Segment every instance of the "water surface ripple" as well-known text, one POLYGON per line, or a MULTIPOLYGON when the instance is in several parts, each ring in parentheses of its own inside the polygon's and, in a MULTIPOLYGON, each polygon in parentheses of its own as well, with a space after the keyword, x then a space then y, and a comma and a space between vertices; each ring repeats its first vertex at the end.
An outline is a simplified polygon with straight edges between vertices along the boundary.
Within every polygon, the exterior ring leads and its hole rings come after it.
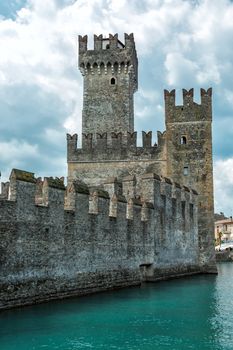
POLYGON ((85 297, 71 299, 0 312, 0 350, 47 350, 71 350, 86 349, 105 350, 109 349, 124 350, 153 350, 186 350, 190 349, 211 350, 233 350, 233 263, 223 263, 218 266, 219 276, 207 275, 198 276, 152 284, 146 284, 141 287, 103 293, 85 297))

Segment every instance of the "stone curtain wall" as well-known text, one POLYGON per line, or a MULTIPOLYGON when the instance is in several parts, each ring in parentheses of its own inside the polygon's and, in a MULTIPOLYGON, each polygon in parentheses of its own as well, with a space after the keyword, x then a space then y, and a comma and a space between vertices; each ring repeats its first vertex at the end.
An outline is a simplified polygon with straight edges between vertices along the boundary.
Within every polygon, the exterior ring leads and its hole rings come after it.
POLYGON ((144 160, 161 160, 162 154, 164 150, 166 139, 166 133, 157 132, 157 136, 158 144, 152 144, 152 131, 146 132, 142 131, 142 147, 137 147, 137 132, 123 134, 122 132, 117 133, 113 132, 96 133, 96 140, 93 133, 83 134, 82 148, 77 148, 78 134, 73 135, 67 134, 67 154, 68 162, 79 162, 109 161, 128 161, 133 160, 137 161, 144 160))
POLYGON ((89 185, 98 185, 104 182, 107 177, 116 177, 120 179, 126 176, 134 174, 138 177, 147 172, 154 172, 162 175, 166 175, 167 171, 166 147, 165 143, 166 139, 166 133, 157 132, 158 144, 152 145, 152 132, 147 133, 142 131, 142 147, 137 147, 137 132, 131 133, 127 133, 127 135, 111 133, 97 134, 97 139, 95 142, 92 133, 87 134, 83 134, 83 139, 82 148, 77 148, 77 134, 71 135, 67 134, 67 148, 68 170, 68 182, 78 179, 85 181, 89 185))
POLYGON ((127 178, 127 185, 120 184, 114 179, 106 182, 109 193, 102 189, 92 189, 90 193, 86 185, 80 182, 70 183, 66 190, 61 179, 44 178, 36 180, 32 174, 13 169, 10 180, 9 193, 4 193, 0 200, 0 309, 74 295, 81 295, 98 291, 140 284, 142 280, 156 280, 161 278, 199 271, 198 258, 196 195, 194 191, 184 188, 154 174, 147 174, 141 180, 142 194, 131 199, 133 191, 129 187, 136 186, 134 178, 127 178), (122 188, 126 193, 120 193, 122 188))

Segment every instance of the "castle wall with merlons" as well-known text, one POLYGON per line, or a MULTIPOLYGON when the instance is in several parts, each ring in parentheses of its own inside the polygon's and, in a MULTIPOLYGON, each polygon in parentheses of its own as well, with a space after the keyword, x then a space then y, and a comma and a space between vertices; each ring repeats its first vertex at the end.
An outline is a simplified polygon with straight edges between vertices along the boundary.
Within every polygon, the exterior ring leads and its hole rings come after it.
POLYGON ((142 193, 140 199, 131 198, 136 186, 134 178, 128 177, 121 183, 114 179, 105 183, 105 190, 97 188, 90 191, 86 185, 80 182, 72 182, 66 189, 61 180, 49 178, 35 180, 32 174, 14 170, 11 176, 9 185, 5 185, 3 193, 0 198, 0 309, 6 308, 76 295, 81 295, 105 290, 137 285, 144 281, 157 280, 189 273, 199 272, 197 216, 197 193, 154 174, 147 174, 141 180, 142 193))
MULTIPOLYGON (((146 173, 157 173, 165 176, 167 173, 166 137, 166 133, 157 132, 157 143, 152 145, 152 132, 142 132, 142 146, 137 146, 137 132, 124 134, 120 132, 116 134, 115 132, 107 133, 97 134, 97 139, 94 138, 92 133, 82 135, 82 148, 77 148, 78 134, 67 135, 67 148, 68 170, 68 182, 73 181, 77 179, 85 181, 90 186, 99 185, 105 181, 108 177, 116 177, 120 179, 130 175, 134 175, 139 178, 146 173)), ((138 182, 138 191, 141 185, 138 182)))
POLYGON ((137 180, 137 193, 141 191, 140 180, 144 173, 154 173, 171 178, 174 181, 195 189, 199 195, 199 206, 198 210, 199 216, 199 244, 200 260, 203 272, 212 273, 217 273, 214 246, 214 209, 213 184, 212 138, 212 89, 200 89, 200 103, 194 102, 194 89, 183 90, 183 105, 177 105, 175 90, 170 91, 164 90, 166 132, 157 132, 158 138, 157 144, 152 145, 152 132, 142 132, 142 147, 137 147, 137 133, 123 133, 107 132, 97 133, 95 139, 92 133, 82 135, 82 148, 77 148, 77 135, 67 135, 68 182, 78 179, 84 180, 91 186, 100 185, 109 177, 117 177, 121 179, 127 176, 135 176, 137 180))
POLYGON ((88 49, 88 38, 79 36, 79 68, 83 76, 84 82, 82 121, 82 131, 85 133, 93 133, 95 139, 95 134, 104 130, 108 132, 134 132, 134 108, 133 97, 134 93, 137 89, 137 72, 138 68, 137 57, 133 35, 129 35, 125 34, 125 40, 124 44, 118 40, 118 34, 110 35, 106 42, 102 36, 94 36, 94 49, 88 49))

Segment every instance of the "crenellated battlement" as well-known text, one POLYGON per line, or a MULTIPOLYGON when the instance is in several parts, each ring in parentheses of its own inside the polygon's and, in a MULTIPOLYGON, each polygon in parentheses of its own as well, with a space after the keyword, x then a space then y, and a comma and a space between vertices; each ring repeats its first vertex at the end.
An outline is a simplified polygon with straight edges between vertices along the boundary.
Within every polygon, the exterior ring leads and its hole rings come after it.
POLYGON ((176 94, 175 90, 167 91, 169 90, 164 90, 165 110, 165 114, 166 122, 182 122, 211 120, 212 116, 212 88, 207 89, 209 90, 201 89, 200 88, 201 103, 199 104, 194 101, 194 90, 193 88, 189 90, 182 89, 183 99, 183 105, 176 105, 176 94))
POLYGON ((133 34, 125 34, 125 39, 123 44, 118 38, 118 34, 112 35, 110 33, 108 38, 104 38, 103 35, 94 35, 94 49, 88 49, 88 36, 79 36, 79 68, 83 76, 97 76, 106 75, 110 77, 112 76, 116 78, 122 76, 129 75, 133 85, 133 90, 136 91, 137 87, 138 63, 133 34))
POLYGON ((138 159, 150 156, 153 160, 159 153, 163 152, 166 138, 166 133, 157 132, 157 144, 152 145, 152 131, 146 132, 142 131, 142 146, 137 146, 137 132, 123 134, 122 132, 117 133, 113 132, 110 133, 82 134, 82 148, 77 148, 77 142, 78 138, 77 134, 71 135, 67 134, 67 140, 68 160, 69 162, 76 161, 84 161, 88 159, 93 160, 123 160, 138 159))
POLYGON ((2 181, 1 186, 1 190, 0 199, 8 199, 9 193, 9 189, 10 183, 8 182, 3 183, 2 181))
MULTIPOLYGON (((183 103, 182 107, 186 106, 190 103, 197 103, 193 101, 194 95, 194 90, 192 87, 190 90, 182 89, 183 103)), ((175 89, 174 89, 169 92, 169 91, 165 89, 164 92, 164 94, 165 104, 166 102, 172 105, 176 106, 176 93, 175 89)), ((200 90, 201 101, 201 105, 205 103, 206 101, 211 102, 212 96, 212 88, 210 88, 206 90, 202 88, 200 90)))
POLYGON ((157 195, 166 196, 168 201, 174 198, 191 203, 196 204, 197 192, 191 189, 186 186, 182 186, 165 177, 152 173, 144 174, 138 181, 135 176, 127 176, 120 181, 116 178, 108 178, 98 187, 88 187, 84 182, 77 180, 70 183, 65 187, 64 182, 64 178, 45 177, 43 181, 40 177, 36 179, 33 173, 28 172, 17 169, 13 169, 10 176, 8 191, 0 198, 2 207, 4 207, 3 203, 9 201, 17 203, 15 207, 27 206, 31 208, 32 204, 36 207, 44 206, 49 208, 50 206, 57 207, 58 212, 62 209, 76 211, 76 197, 80 194, 88 198, 89 206, 88 212, 94 214, 99 214, 98 203, 98 198, 104 200, 109 206, 111 201, 125 203, 129 206, 138 205, 153 209, 160 199, 157 195), (138 192, 137 181, 141 182, 140 192, 138 192))
POLYGON ((156 280, 164 272, 176 275, 189 269, 198 270, 197 194, 191 190, 175 184, 169 179, 153 174, 146 174, 139 181, 133 176, 126 177, 121 181, 115 178, 109 178, 99 187, 90 187, 78 180, 71 182, 65 187, 63 178, 35 178, 34 174, 16 169, 12 169, 7 198, 0 197, 1 272, 0 277, 0 309, 66 296, 84 294, 111 288, 134 285, 152 278, 156 280), (151 266, 150 274, 140 273, 139 266, 151 266), (140 194, 137 188, 137 181, 141 182, 140 194), (173 258, 167 261, 167 254, 173 258))
MULTIPOLYGON (((129 34, 125 33, 124 36, 124 43, 118 39, 118 35, 117 33, 115 34, 109 34, 109 37, 107 38, 102 35, 103 34, 99 35, 94 34, 94 49, 95 51, 102 50, 106 50, 125 49, 135 49, 135 44, 134 37, 133 33, 129 34)), ((78 39, 79 43, 79 53, 83 53, 87 51, 93 51, 93 49, 88 49, 88 37, 87 35, 83 36, 79 35, 78 39)))
POLYGON ((212 117, 212 89, 200 89, 201 103, 194 102, 194 89, 183 89, 183 105, 176 105, 176 90, 164 90, 166 131, 157 133, 157 143, 153 144, 153 131, 143 131, 140 137, 134 130, 134 96, 138 83, 138 62, 133 34, 125 34, 124 42, 120 41, 117 33, 106 38, 101 35, 94 35, 94 48, 88 48, 88 36, 79 36, 79 68, 83 76, 84 86, 82 120, 82 136, 67 134, 68 177, 66 186, 63 178, 52 177, 36 178, 34 173, 13 168, 9 182, 1 184, 0 207, 0 309, 74 295, 81 295, 109 289, 137 285, 144 281, 151 281, 198 272, 216 272, 212 242, 213 204, 212 151, 211 121, 212 117), (82 147, 78 148, 78 137, 82 138, 82 147))

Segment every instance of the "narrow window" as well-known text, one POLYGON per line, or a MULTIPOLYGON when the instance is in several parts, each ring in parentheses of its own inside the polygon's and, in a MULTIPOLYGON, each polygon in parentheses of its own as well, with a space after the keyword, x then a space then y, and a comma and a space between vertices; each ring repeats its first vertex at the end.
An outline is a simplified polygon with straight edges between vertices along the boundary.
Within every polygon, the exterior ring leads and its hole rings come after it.
POLYGON ((189 175, 189 170, 188 166, 185 166, 183 169, 183 175, 185 176, 189 175))
POLYGON ((174 219, 176 216, 176 199, 172 198, 172 215, 174 219))
POLYGON ((193 204, 190 204, 190 209, 189 207, 190 211, 190 219, 193 220, 194 214, 193 204))
POLYGON ((161 207, 160 214, 160 223, 162 228, 164 227, 166 214, 166 198, 163 194, 161 197, 163 206, 161 207))
POLYGON ((115 85, 116 81, 116 79, 115 78, 111 78, 111 85, 115 85))
POLYGON ((106 49, 110 49, 110 45, 108 43, 106 46, 106 49))
POLYGON ((182 136, 180 140, 180 144, 185 145, 183 144, 187 144, 187 140, 186 136, 182 136))
POLYGON ((182 211, 182 218, 185 219, 185 203, 186 202, 182 201, 182 209, 181 207, 182 211))

